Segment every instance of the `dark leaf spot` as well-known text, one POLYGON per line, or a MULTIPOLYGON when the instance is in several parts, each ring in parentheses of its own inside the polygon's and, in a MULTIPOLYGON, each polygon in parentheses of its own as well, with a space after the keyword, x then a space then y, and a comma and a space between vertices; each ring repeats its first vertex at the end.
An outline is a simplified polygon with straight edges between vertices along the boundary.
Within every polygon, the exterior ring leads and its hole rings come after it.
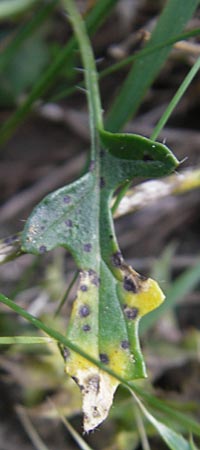
POLYGON ((80 288, 81 291, 86 292, 88 289, 86 285, 81 285, 80 288))
POLYGON ((129 346, 129 341, 127 340, 122 340, 121 343, 121 348, 124 349, 128 349, 130 345, 129 346))
POLYGON ((83 331, 86 332, 90 331, 91 330, 91 326, 89 324, 85 324, 82 328, 83 331))
POLYGON ((63 197, 63 201, 65 204, 69 204, 71 201, 71 197, 68 195, 67 195, 63 197))
POLYGON ((73 376, 72 377, 72 378, 76 384, 79 384, 79 381, 77 377, 73 376))
POLYGON ((96 273, 93 269, 89 269, 88 273, 90 276, 96 274, 96 273))
POLYGON ((79 312, 80 316, 83 317, 87 317, 90 313, 90 307, 89 309, 88 305, 84 305, 80 307, 79 312))
POLYGON ((100 283, 100 278, 99 278, 97 273, 92 269, 89 269, 88 273, 90 277, 91 281, 92 284, 98 287, 100 283))
POLYGON ((63 357, 66 362, 69 358, 70 354, 70 353, 69 349, 66 347, 64 347, 63 350, 63 357))
POLYGON ((92 245, 90 243, 86 243, 88 244, 85 244, 83 248, 85 252, 90 252, 92 248, 92 245))
POLYGON ((124 305, 124 313, 127 318, 128 319, 132 320, 136 318, 138 314, 139 310, 138 312, 138 308, 134 307, 129 307, 126 305, 124 305))
POLYGON ((124 277, 124 281, 123 285, 125 290, 131 292, 136 293, 138 292, 138 288, 132 277, 126 276, 124 277))
POLYGON ((98 356, 100 356, 100 361, 104 364, 108 364, 109 363, 109 359, 107 354, 103 353, 102 353, 98 356))
POLYGON ((105 186, 105 181, 103 177, 100 177, 100 188, 104 188, 105 186))
POLYGON ((100 379, 98 375, 94 375, 90 377, 88 377, 87 382, 87 383, 89 390, 93 390, 96 393, 98 393, 100 384, 100 379))
POLYGON ((47 249, 45 245, 41 245, 39 248, 40 253, 43 254, 47 251, 47 249))
POLYGON ((143 161, 149 162, 147 161, 153 161, 154 160, 151 155, 150 155, 147 153, 143 155, 143 161))
POLYGON ((93 417, 100 417, 100 413, 97 407, 98 406, 93 406, 92 408, 93 412, 92 413, 93 417))
POLYGON ((113 265, 116 267, 120 267, 122 265, 123 259, 121 252, 117 251, 119 252, 114 253, 111 258, 112 260, 113 265))
POLYGON ((92 279, 91 278, 91 283, 97 287, 100 285, 100 277, 99 279, 98 275, 94 275, 92 279))
POLYGON ((65 221, 65 224, 68 226, 66 227, 70 227, 70 229, 73 225, 72 220, 69 219, 65 221))

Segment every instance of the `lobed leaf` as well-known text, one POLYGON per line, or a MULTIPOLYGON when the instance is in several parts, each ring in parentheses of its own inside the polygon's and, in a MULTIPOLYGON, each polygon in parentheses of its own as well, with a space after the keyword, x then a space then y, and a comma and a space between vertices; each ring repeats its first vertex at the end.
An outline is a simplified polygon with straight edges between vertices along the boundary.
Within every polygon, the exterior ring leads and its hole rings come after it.
MULTIPOLYGON (((37 206, 28 220, 22 234, 22 251, 40 254, 59 246, 67 248, 73 256, 80 270, 80 280, 66 336, 94 359, 99 360, 126 380, 130 380, 147 376, 138 338, 138 327, 140 318, 161 304, 165 300, 162 292, 155 281, 143 277, 126 264, 119 249, 110 210, 110 200, 116 187, 134 176, 159 176, 172 170, 179 163, 166 146, 136 135, 114 135, 101 129, 102 149, 100 155, 101 165, 91 159, 89 171, 77 181, 50 194, 37 206)), ((75 380, 81 388, 83 396, 84 426, 86 431, 95 428, 107 415, 112 402, 113 396, 119 381, 104 372, 75 352, 65 350, 66 370, 75 380)))

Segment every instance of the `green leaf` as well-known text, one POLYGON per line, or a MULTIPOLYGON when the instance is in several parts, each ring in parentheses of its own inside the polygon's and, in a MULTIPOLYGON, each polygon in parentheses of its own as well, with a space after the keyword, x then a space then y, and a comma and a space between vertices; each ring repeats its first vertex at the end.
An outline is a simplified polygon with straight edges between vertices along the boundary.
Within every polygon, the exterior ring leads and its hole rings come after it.
MULTIPOLYGON (((22 251, 41 254, 61 245, 71 252, 80 270, 80 281, 67 332, 68 338, 90 354, 94 358, 100 360, 121 376, 128 380, 146 376, 145 364, 140 349, 138 337, 138 326, 140 318, 161 303, 164 298, 156 282, 150 279, 144 279, 125 263, 118 246, 110 210, 110 200, 118 185, 135 176, 151 177, 170 172, 177 164, 177 160, 165 145, 134 135, 113 135, 101 129, 100 134, 104 148, 101 153, 101 167, 96 160, 91 160, 90 171, 77 181, 50 194, 36 207, 28 221, 22 234, 22 251)), ((69 356, 66 366, 67 373, 74 377, 82 388, 84 396, 83 409, 85 413, 85 421, 84 426, 86 430, 93 428, 104 419, 112 402, 113 394, 119 382, 98 370, 79 355, 73 353, 69 356), (92 374, 90 380, 93 391, 88 393, 88 373, 92 374), (101 388, 97 387, 101 380, 101 388)))
MULTIPOLYGON (((168 56, 171 48, 170 46, 169 46, 156 51, 152 54, 142 57, 135 61, 122 87, 115 100, 107 117, 106 126, 110 131, 117 131, 125 124, 128 119, 136 113, 147 90, 155 79, 168 56)), ((183 8, 183 0, 168 0, 164 9, 159 19, 150 39, 145 48, 150 49, 157 45, 161 45, 167 40, 175 36, 182 31, 187 22, 192 16, 199 3, 199 0, 187 0, 185 3, 183 8)))

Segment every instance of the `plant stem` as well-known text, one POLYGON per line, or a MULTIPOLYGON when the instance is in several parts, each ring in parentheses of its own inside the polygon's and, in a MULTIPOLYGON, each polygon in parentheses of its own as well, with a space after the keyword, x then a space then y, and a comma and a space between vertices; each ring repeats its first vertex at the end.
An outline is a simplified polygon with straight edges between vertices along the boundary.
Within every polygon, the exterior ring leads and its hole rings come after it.
POLYGON ((102 120, 102 113, 100 97, 98 83, 98 79, 96 69, 95 62, 92 50, 85 26, 80 14, 73 1, 74 0, 65 0, 64 2, 69 15, 70 20, 77 38, 83 63, 85 80, 87 99, 88 97, 89 115, 90 121, 91 143, 91 159, 96 160, 97 154, 97 143, 99 139, 98 134, 98 128, 102 128, 103 123, 102 120))
POLYGON ((161 131, 165 125, 170 116, 187 89, 200 68, 200 56, 192 67, 188 74, 185 78, 181 85, 167 107, 164 113, 158 122, 151 136, 151 140, 156 140, 161 131))

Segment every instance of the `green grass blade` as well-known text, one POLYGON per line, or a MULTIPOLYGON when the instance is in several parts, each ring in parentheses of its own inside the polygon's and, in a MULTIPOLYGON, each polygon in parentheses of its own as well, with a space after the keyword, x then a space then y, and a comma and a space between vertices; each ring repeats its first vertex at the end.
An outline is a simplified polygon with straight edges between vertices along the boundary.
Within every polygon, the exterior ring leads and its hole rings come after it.
POLYGON ((159 309, 155 310, 154 313, 149 313, 149 315, 144 318, 141 324, 140 332, 143 333, 147 331, 165 312, 183 300, 188 293, 196 286, 199 281, 200 275, 200 262, 194 267, 190 268, 183 272, 173 283, 166 293, 166 298, 165 302, 161 305, 159 309))
POLYGON ((25 10, 33 5, 37 0, 14 0, 10 1, 6 0, 1 0, 0 5, 0 20, 2 19, 6 19, 16 14, 21 13, 25 10))
POLYGON ((24 336, 9 336, 7 337, 0 337, 0 345, 7 345, 18 344, 22 345, 41 344, 48 344, 56 341, 48 337, 24 336))
MULTIPOLYGON (((147 90, 158 74, 160 69, 166 60, 170 51, 170 47, 165 48, 157 51, 151 55, 147 56, 136 61, 115 100, 107 117, 106 126, 110 131, 118 131, 126 122, 129 118, 135 114, 147 90)), ((169 0, 166 5, 158 21, 155 29, 149 42, 146 47, 148 49, 158 44, 161 44, 168 39, 173 37, 180 33, 188 21, 192 16, 199 3, 199 0, 189 0, 183 4, 183 0, 169 0)))
POLYGON ((199 57, 187 75, 174 96, 168 105, 164 113, 157 124, 151 136, 151 140, 156 140, 161 131, 165 125, 170 116, 187 89, 190 85, 193 79, 197 73, 200 68, 200 59, 199 57))
POLYGON ((130 390, 132 395, 139 406, 141 410, 150 423, 151 423, 171 450, 191 450, 190 444, 179 434, 175 432, 171 429, 158 420, 148 411, 140 400, 135 394, 134 391, 130 390))
POLYGON ((31 34, 41 25, 52 11, 58 1, 59 0, 53 0, 43 6, 36 11, 30 21, 22 27, 14 34, 13 38, 5 48, 3 52, 0 53, 0 70, 2 71, 9 63, 14 55, 16 51, 31 34))
MULTIPOLYGON (((72 37, 66 46, 59 51, 53 63, 49 67, 46 71, 39 79, 32 89, 30 93, 25 101, 7 121, 3 125, 0 130, 0 145, 6 142, 18 126, 26 117, 29 113, 32 107, 33 103, 45 93, 56 79, 58 75, 70 59, 72 57, 73 53, 77 46, 76 38, 72 37)), ((117 0, 100 0, 94 7, 88 15, 86 19, 86 25, 89 35, 92 35, 102 23, 105 19, 114 5, 117 3, 117 0)))
POLYGON ((129 385, 134 392, 140 396, 147 404, 149 406, 155 410, 165 414, 165 416, 170 418, 170 420, 174 420, 174 423, 181 425, 188 432, 192 433, 200 437, 200 425, 192 417, 185 414, 179 411, 175 408, 164 401, 145 391, 145 390, 134 383, 129 383, 129 385))

